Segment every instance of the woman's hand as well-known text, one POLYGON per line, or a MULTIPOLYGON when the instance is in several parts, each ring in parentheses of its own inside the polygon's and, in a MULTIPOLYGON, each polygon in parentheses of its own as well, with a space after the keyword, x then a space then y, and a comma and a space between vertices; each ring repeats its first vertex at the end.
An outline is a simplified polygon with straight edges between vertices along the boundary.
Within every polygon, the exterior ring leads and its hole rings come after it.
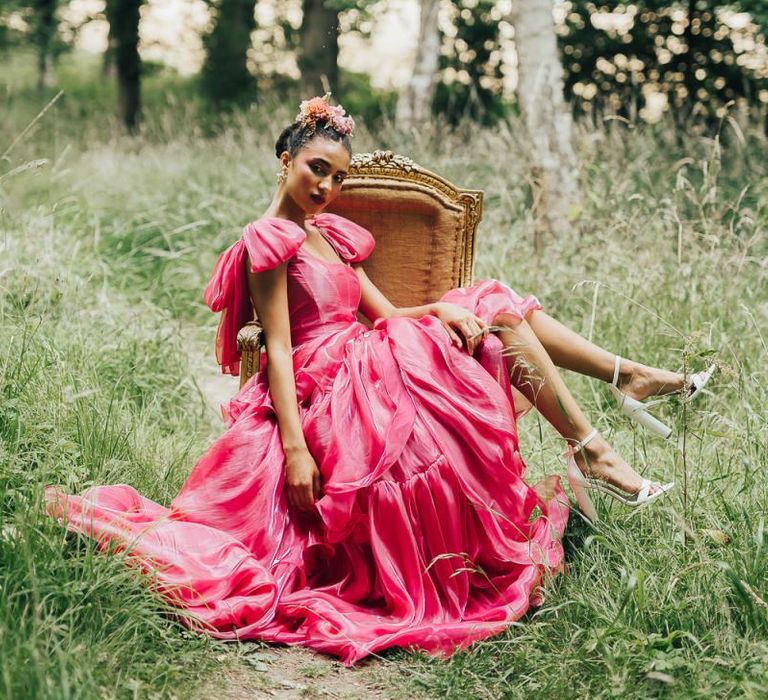
POLYGON ((286 451, 286 481, 285 479, 287 499, 290 506, 302 511, 310 510, 314 504, 321 496, 321 475, 316 463, 308 449, 304 448, 286 451))
POLYGON ((439 302, 434 305, 434 314, 443 324, 454 342, 460 347, 464 344, 469 354, 473 354, 475 349, 487 336, 490 331, 484 321, 469 311, 458 305, 446 302, 439 302))

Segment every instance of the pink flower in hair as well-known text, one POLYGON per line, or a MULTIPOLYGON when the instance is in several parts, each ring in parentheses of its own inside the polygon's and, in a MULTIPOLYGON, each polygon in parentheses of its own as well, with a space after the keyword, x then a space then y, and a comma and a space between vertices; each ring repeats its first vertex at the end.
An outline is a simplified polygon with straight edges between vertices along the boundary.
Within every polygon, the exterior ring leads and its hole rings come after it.
POLYGON ((329 103, 330 92, 322 97, 316 97, 301 102, 296 120, 314 130, 318 121, 323 121, 340 134, 350 136, 356 124, 350 116, 345 116, 346 112, 341 105, 334 106, 329 103))
POLYGON ((305 118, 315 118, 324 117, 328 114, 330 106, 323 97, 316 97, 306 101, 302 102, 300 108, 300 114, 305 116, 305 118))

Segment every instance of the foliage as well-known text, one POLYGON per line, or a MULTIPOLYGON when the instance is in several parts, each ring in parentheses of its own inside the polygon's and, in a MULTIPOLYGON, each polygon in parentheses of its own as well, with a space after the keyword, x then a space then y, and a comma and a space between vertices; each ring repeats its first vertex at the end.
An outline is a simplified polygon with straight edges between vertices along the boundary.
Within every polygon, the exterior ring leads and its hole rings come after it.
POLYGON ((495 0, 453 0, 452 34, 443 34, 443 46, 439 64, 441 79, 437 86, 433 106, 435 112, 442 115, 451 123, 455 124, 465 117, 486 123, 496 121, 504 112, 502 97, 502 60, 499 40, 500 24, 504 21, 495 0))
POLYGON ((725 105, 732 100, 744 98, 754 105, 768 87, 768 67, 760 64, 752 65, 747 50, 759 37, 755 23, 738 30, 728 26, 727 4, 714 5, 695 1, 670 3, 660 0, 639 0, 635 2, 604 2, 589 0, 572 0, 564 4, 565 19, 559 30, 559 42, 563 56, 566 94, 576 112, 591 113, 597 117, 604 113, 618 113, 633 120, 646 106, 651 95, 662 95, 672 112, 680 117, 677 122, 680 129, 691 114, 715 124, 725 105))
POLYGON ((764 35, 768 35, 768 0, 737 0, 730 5, 735 10, 749 13, 753 21, 757 24, 764 35))
POLYGON ((214 104, 220 105, 255 101, 255 80, 247 67, 247 53, 251 46, 251 33, 256 24, 254 14, 255 0, 216 0, 210 4, 214 16, 212 29, 204 38, 206 58, 200 78, 200 83, 204 93, 214 104))
POLYGON ((341 86, 339 99, 349 114, 353 114, 355 119, 373 129, 384 119, 391 117, 394 113, 397 96, 396 91, 376 88, 371 85, 370 78, 367 74, 342 70, 340 81, 341 86))
POLYGON ((17 18, 21 18, 28 32, 28 23, 24 18, 30 14, 30 8, 28 4, 25 0, 5 0, 0 6, 0 51, 22 43, 26 38, 25 31, 19 28, 16 22, 11 23, 11 17, 17 18))
POLYGON ((4 0, 0 5, 0 50, 28 43, 36 47, 41 47, 52 56, 57 56, 71 48, 69 37, 74 36, 78 28, 61 19, 57 14, 60 0, 4 0), (10 22, 13 15, 14 21, 10 22))
MULTIPOLYGON (((300 87, 300 80, 291 76, 299 69, 301 41, 301 24, 295 23, 295 18, 301 16, 302 3, 298 0, 274 3, 272 23, 257 27, 254 36, 254 43, 260 47, 254 58, 251 69, 256 75, 262 92, 284 93, 293 103, 306 98, 300 87)), ((357 34, 364 37, 369 36, 374 24, 377 0, 326 0, 322 6, 336 13, 341 35, 357 34)), ((340 66, 338 97, 348 102, 343 74, 345 70, 340 66)), ((361 79, 357 78, 354 85, 360 85, 361 79)))

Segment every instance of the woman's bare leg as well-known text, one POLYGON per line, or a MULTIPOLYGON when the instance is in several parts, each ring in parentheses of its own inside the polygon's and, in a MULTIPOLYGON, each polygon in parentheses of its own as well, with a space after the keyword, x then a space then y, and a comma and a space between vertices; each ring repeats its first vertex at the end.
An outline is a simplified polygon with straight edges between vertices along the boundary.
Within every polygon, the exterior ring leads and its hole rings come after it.
MULTIPOLYGON (((542 311, 538 310, 528 315, 527 322, 556 366, 600 379, 607 382, 612 381, 614 371, 615 355, 591 342, 542 311)), ((626 359, 622 358, 619 385, 623 392, 635 399, 641 400, 649 396, 679 391, 683 386, 684 378, 682 374, 651 367, 626 359)))
MULTIPOLYGON (((502 314, 494 318, 494 325, 507 327, 507 330, 496 331, 506 349, 505 355, 512 382, 523 393, 563 437, 572 442, 576 442, 585 438, 591 430, 591 425, 565 385, 550 356, 528 323, 510 315, 502 314)), ((630 493, 636 492, 641 487, 642 477, 616 454, 602 437, 598 436, 589 443, 586 448, 575 457, 578 465, 585 473, 604 479, 630 493)))

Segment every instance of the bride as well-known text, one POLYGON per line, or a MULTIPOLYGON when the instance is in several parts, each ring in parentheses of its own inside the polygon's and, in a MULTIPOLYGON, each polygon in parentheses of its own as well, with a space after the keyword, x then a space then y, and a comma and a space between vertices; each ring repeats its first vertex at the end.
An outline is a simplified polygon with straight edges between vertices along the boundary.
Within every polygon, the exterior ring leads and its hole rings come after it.
POLYGON ((521 297, 500 281, 485 279, 424 306, 397 308, 371 283, 361 264, 375 247, 371 233, 347 219, 322 212, 340 193, 350 166, 352 119, 323 97, 303 102, 296 120, 280 134, 275 149, 281 168, 272 204, 219 259, 205 295, 211 309, 222 312, 216 351, 224 372, 238 372, 237 330, 256 313, 265 331, 267 366, 251 378, 224 409, 228 427, 201 458, 169 508, 152 502, 127 485, 99 486, 73 497, 52 486, 47 490, 48 510, 72 529, 125 549, 162 594, 174 602, 184 623, 220 639, 257 639, 303 645, 339 656, 347 665, 387 647, 400 646, 446 654, 502 630, 541 600, 541 582, 563 568, 562 536, 568 519, 568 502, 556 475, 529 486, 518 445, 513 386, 533 404, 569 443, 569 482, 585 514, 596 518, 588 491, 602 491, 631 507, 659 499, 672 485, 646 480, 631 468, 592 427, 559 376, 555 365, 609 381, 621 407, 658 432, 669 432, 644 410, 643 398, 673 391, 699 392, 712 370, 685 381, 684 376, 613 356, 549 317, 534 297, 521 297), (371 329, 356 320, 358 310, 374 323, 371 329))

